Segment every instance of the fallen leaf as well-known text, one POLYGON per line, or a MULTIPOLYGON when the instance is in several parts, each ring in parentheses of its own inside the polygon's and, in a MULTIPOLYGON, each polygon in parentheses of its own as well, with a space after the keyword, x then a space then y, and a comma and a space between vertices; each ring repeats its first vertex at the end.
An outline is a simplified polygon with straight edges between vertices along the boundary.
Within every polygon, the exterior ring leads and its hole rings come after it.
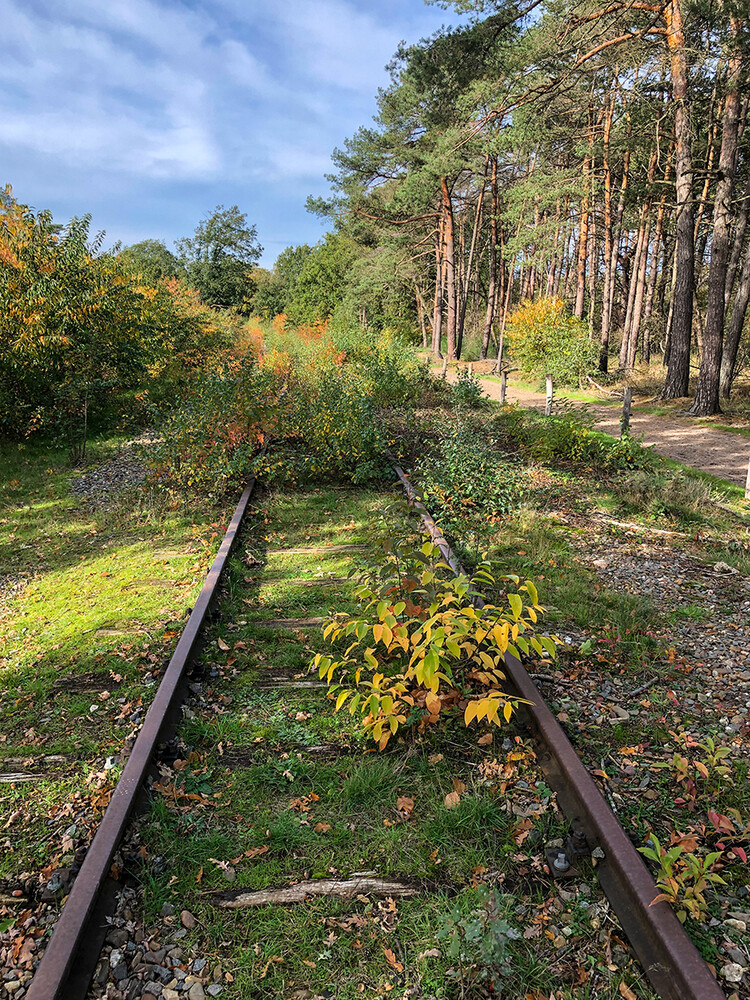
POLYGON ((319 833, 325 833, 329 832, 332 828, 330 824, 323 822, 318 822, 314 827, 314 832, 319 833))
POLYGON ((623 998, 623 1000, 637 1000, 636 994, 623 982, 621 982, 618 989, 620 994, 623 998))
POLYGON ((440 950, 436 948, 433 948, 420 953, 418 954, 418 960, 425 958, 440 957, 440 950))
POLYGON ((477 741, 478 745, 488 745, 493 743, 493 733, 487 733, 479 738, 477 741))
POLYGON ((466 785, 460 780, 456 778, 453 778, 453 788, 459 795, 463 793, 466 789, 466 785))
POLYGON ((386 947, 384 951, 385 956, 388 962, 396 971, 401 972, 403 971, 403 965, 397 960, 395 955, 393 951, 386 947))
POLYGON ((243 853, 246 858, 253 858, 263 854, 269 851, 270 847, 268 845, 264 845, 259 847, 251 847, 243 853))
POLYGON ((454 791, 447 794, 444 800, 445 806, 449 809, 454 809, 459 805, 461 796, 458 792, 454 791))
POLYGON ((428 757, 428 762, 433 765, 443 760, 445 756, 441 753, 433 754, 428 757))
POLYGON ((225 651, 229 651, 230 647, 220 636, 217 641, 218 646, 220 650, 225 651))
POLYGON ((403 812, 409 817, 410 817, 414 809, 415 804, 413 798, 406 796, 399 796, 397 799, 396 808, 399 812, 403 812))

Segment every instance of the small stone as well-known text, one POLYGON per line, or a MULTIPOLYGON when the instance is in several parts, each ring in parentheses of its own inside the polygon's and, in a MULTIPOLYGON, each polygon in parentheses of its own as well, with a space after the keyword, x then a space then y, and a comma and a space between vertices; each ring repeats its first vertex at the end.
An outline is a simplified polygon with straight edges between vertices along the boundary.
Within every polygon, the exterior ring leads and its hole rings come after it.
POLYGON ((203 970, 207 964, 207 960, 204 958, 199 958, 194 961, 192 967, 194 972, 199 972, 203 970))
POLYGON ((5 985, 5 991, 10 994, 14 994, 18 990, 20 989, 22 984, 17 980, 15 981, 7 982, 5 985))
POLYGON ((223 987, 216 983, 209 985, 206 992, 212 997, 217 997, 222 991, 223 987))
POLYGON ((161 915, 166 917, 174 915, 175 911, 175 906, 169 902, 165 902, 161 909, 161 915))
POLYGON ((742 980, 744 973, 743 967, 737 963, 729 963, 722 967, 720 974, 727 982, 734 983, 738 983, 742 980))
POLYGON ((142 997, 147 1000, 151 997, 158 997, 162 995, 163 989, 162 984, 157 982, 150 982, 144 985, 142 997))
POLYGON ((183 927, 174 933, 173 938, 175 940, 180 940, 187 936, 187 929, 183 927))
POLYGON ((123 928, 114 928, 107 934, 106 943, 110 944, 113 948, 122 948, 126 946, 129 940, 128 932, 123 928))
POLYGON ((127 965, 124 961, 120 961, 113 969, 111 974, 116 981, 120 981, 126 979, 128 974, 128 969, 127 965))
POLYGON ((559 950, 566 946, 567 940, 563 935, 559 935, 554 938, 553 945, 555 948, 559 950))
POLYGON ((735 575, 740 571, 723 561, 718 561, 712 566, 715 573, 735 575))
POLYGON ((729 948, 727 953, 732 962, 746 968, 748 964, 748 961, 743 952, 737 948, 729 948))
POLYGON ((170 988, 164 988, 161 995, 162 1000, 179 1000, 180 995, 177 991, 170 988))
POLYGON ((747 927, 746 922, 743 920, 732 918, 728 918, 730 919, 725 919, 724 924, 737 930, 742 933, 746 932, 747 927))
POLYGON ((180 915, 180 919, 183 927, 189 930, 195 928, 197 925, 197 920, 189 910, 183 910, 180 915))
POLYGON ((202 984, 199 982, 194 982, 187 994, 188 1000, 205 1000, 205 993, 202 984))

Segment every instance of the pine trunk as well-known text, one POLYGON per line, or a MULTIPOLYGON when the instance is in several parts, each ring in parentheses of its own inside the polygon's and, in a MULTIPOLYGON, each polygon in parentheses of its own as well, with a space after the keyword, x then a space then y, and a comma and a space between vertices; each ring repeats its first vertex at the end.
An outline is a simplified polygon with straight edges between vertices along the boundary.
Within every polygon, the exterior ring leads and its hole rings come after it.
POLYGON ((676 398, 688 395, 693 309, 694 277, 694 225, 692 195, 692 167, 691 126, 688 102, 688 62, 683 29, 681 0, 671 0, 665 9, 672 89, 672 98, 676 106, 675 119, 675 166, 677 215, 676 222, 675 279, 672 291, 672 321, 668 368, 662 398, 676 398))
MULTIPOLYGON (((725 288, 729 259, 732 217, 731 208, 735 172, 740 104, 739 85, 743 66, 742 49, 736 44, 728 66, 727 90, 722 121, 722 136, 713 219, 713 229, 708 288, 708 296, 699 375, 695 398, 690 413, 696 416, 709 416, 720 412, 719 396, 725 308, 725 288)), ((735 43, 739 34, 739 23, 732 17, 732 31, 735 43)))

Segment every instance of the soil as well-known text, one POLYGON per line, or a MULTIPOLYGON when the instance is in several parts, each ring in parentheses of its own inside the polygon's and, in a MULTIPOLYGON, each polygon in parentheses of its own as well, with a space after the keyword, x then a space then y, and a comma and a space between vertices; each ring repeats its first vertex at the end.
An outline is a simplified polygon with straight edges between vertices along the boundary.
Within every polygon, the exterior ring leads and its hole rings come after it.
MULTIPOLYGON (((750 454, 750 440, 741 435, 709 427, 688 417, 680 418, 663 417, 648 413, 639 413, 638 403, 634 402, 631 416, 631 434, 637 438, 643 437, 643 446, 652 447, 659 454, 742 487, 746 484, 750 454)), ((594 405, 589 408, 596 417, 596 429, 619 437, 620 409, 612 406, 594 405)), ((508 383, 506 401, 530 408, 545 408, 545 394, 516 387, 508 383)), ((479 378, 482 387, 490 399, 500 400, 500 382, 479 378)), ((452 382, 456 380, 456 369, 450 368, 447 373, 448 380, 452 382)), ((555 397, 565 399, 564 392, 555 397)))

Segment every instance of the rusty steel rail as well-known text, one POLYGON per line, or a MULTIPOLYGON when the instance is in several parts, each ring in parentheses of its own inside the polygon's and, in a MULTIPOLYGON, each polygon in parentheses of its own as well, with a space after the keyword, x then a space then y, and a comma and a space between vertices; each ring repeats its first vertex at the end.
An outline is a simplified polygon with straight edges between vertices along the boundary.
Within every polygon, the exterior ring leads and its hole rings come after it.
MULTIPOLYGON (((525 709, 544 749, 540 763, 574 829, 582 829, 591 848, 600 847, 604 855, 595 870, 603 889, 618 917, 652 985, 663 1000, 725 1000, 725 994, 667 902, 653 903, 659 891, 643 860, 609 806, 520 660, 507 652, 504 659, 508 678, 516 694, 530 702, 525 709)), ((396 472, 409 498, 419 512, 428 531, 455 573, 464 573, 460 563, 404 472, 389 453, 396 472)), ((483 606, 481 599, 475 600, 477 606, 483 606)))
POLYGON ((153 755, 166 728, 167 722, 177 702, 182 680, 197 646, 204 621, 217 591, 219 582, 248 506, 255 480, 251 480, 243 492, 218 552, 213 562, 123 771, 58 920, 51 938, 26 994, 27 1000, 67 1000, 86 991, 95 967, 82 969, 84 953, 94 954, 94 965, 99 951, 89 947, 93 914, 101 891, 105 885, 113 857, 123 835, 142 785, 148 775, 153 755))

